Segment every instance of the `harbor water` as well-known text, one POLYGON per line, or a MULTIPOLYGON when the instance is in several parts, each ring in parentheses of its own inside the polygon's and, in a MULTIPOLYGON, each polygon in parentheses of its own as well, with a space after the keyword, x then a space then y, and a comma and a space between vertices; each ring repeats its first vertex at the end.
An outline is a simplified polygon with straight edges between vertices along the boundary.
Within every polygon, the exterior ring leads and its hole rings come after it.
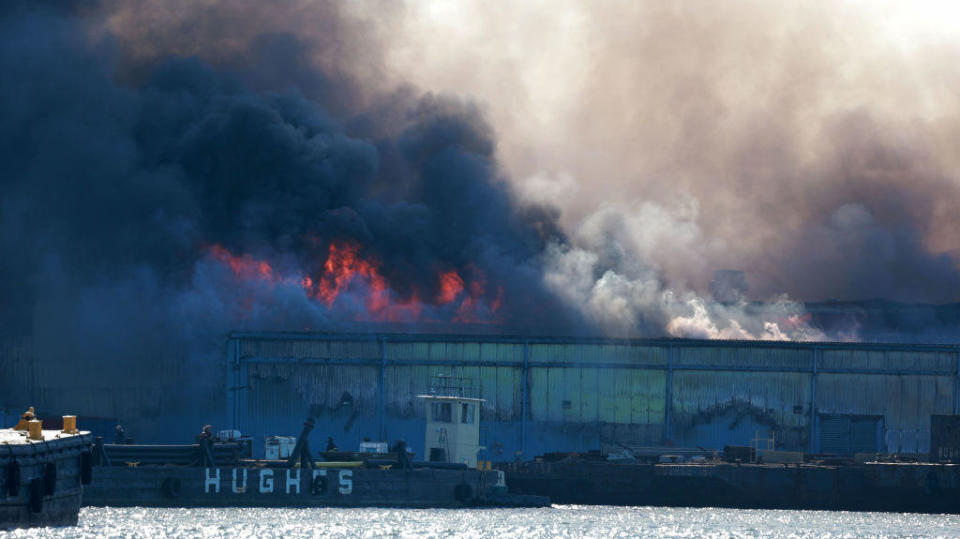
POLYGON ((241 537, 527 537, 749 537, 960 537, 960 515, 942 515, 688 508, 587 506, 566 505, 543 509, 500 509, 422 510, 374 508, 268 509, 231 508, 221 509, 83 508, 78 527, 17 530, 0 533, 0 539, 27 537, 97 538, 178 537, 182 538, 241 537))

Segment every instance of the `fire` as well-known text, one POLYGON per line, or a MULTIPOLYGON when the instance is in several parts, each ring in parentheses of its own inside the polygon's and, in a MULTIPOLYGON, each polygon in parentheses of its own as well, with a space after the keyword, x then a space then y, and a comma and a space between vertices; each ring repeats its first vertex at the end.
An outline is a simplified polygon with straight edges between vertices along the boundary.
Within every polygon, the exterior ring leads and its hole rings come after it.
POLYGON ((455 269, 447 269, 436 273, 436 293, 431 303, 424 303, 422 291, 415 288, 407 297, 401 297, 392 290, 382 272, 380 262, 371 257, 363 257, 361 245, 351 242, 334 242, 329 245, 325 259, 314 274, 281 275, 268 261, 258 259, 248 254, 236 255, 220 245, 212 245, 208 250, 213 259, 228 267, 240 281, 257 281, 272 286, 283 284, 299 286, 307 296, 332 310, 349 308, 356 312, 356 304, 362 305, 362 310, 353 317, 359 321, 415 322, 420 321, 438 322, 444 319, 457 323, 494 323, 503 300, 503 289, 498 286, 495 298, 491 301, 486 300, 487 290, 486 276, 474 264, 463 268, 471 279, 467 280, 455 269))
POLYGON ((220 262, 228 265, 236 276, 246 280, 255 279, 262 279, 272 281, 277 279, 271 266, 268 262, 261 260, 256 260, 252 256, 245 254, 239 257, 235 256, 222 246, 218 245, 213 245, 210 249, 211 255, 220 262))
POLYGON ((324 274, 319 278, 316 288, 311 294, 330 308, 348 286, 359 281, 365 283, 369 291, 369 295, 366 302, 368 313, 381 313, 388 305, 387 292, 388 288, 384 279, 373 264, 359 256, 359 246, 355 244, 334 244, 330 245, 327 259, 323 266, 324 274))
POLYGON ((449 304, 456 300, 459 295, 463 292, 464 286, 463 280, 456 271, 451 270, 440 274, 440 292, 437 298, 438 304, 449 304))

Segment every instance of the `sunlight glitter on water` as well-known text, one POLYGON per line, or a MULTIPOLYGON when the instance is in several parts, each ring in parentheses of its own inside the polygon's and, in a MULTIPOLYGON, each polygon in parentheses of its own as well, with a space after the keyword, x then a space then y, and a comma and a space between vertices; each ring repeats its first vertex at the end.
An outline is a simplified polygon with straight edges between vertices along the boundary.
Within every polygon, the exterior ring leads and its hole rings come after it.
POLYGON ((840 512, 589 506, 570 505, 541 509, 500 509, 432 510, 371 508, 344 509, 336 508, 292 509, 253 508, 197 509, 117 508, 83 508, 78 527, 17 530, 0 534, 1 539, 25 537, 90 538, 110 537, 119 538, 161 537, 194 538, 244 537, 256 538, 325 537, 696 537, 723 538, 760 537, 792 538, 813 537, 845 538, 876 537, 960 537, 960 515, 936 515, 840 512))

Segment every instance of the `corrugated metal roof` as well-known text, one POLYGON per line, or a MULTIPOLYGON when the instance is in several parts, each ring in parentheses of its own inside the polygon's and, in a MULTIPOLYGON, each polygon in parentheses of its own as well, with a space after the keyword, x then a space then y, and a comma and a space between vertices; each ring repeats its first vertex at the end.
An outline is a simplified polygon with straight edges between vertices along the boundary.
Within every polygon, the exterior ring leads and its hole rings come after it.
POLYGON ((228 337, 232 339, 242 339, 291 341, 302 340, 370 340, 396 343, 405 342, 463 342, 533 344, 576 344, 646 346, 721 347, 800 349, 842 350, 846 349, 865 350, 906 350, 960 352, 960 344, 921 344, 899 343, 766 341, 760 340, 722 340, 665 338, 623 339, 592 337, 550 337, 495 335, 481 335, 382 333, 352 334, 342 333, 288 332, 232 332, 228 337))

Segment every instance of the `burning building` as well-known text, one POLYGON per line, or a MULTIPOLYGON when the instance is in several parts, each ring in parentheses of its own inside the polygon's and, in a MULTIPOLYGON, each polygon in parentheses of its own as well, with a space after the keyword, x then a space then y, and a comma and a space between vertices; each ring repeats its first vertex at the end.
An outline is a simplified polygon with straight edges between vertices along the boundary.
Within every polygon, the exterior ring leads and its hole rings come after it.
POLYGON ((566 163, 582 177, 566 183, 513 177, 528 154, 496 111, 458 93, 434 93, 388 76, 390 10, 374 21, 334 2, 292 2, 282 9, 243 1, 216 9, 159 2, 36 5, 14 2, 0 12, 0 286, 0 406, 17 411, 32 401, 43 411, 123 422, 133 437, 147 442, 159 432, 182 439, 210 420, 261 434, 283 430, 309 413, 338 438, 416 436, 409 426, 422 410, 411 400, 435 368, 459 369, 483 382, 485 443, 499 455, 621 442, 719 444, 765 426, 792 447, 817 448, 832 417, 872 417, 882 450, 922 451, 928 414, 955 412, 956 306, 960 291, 956 251, 951 122, 899 117, 907 98, 838 110, 847 97, 888 83, 832 91, 829 83, 795 94, 792 64, 802 73, 828 72, 837 64, 776 25, 719 25, 699 19, 701 8, 638 17, 657 31, 634 33, 669 45, 626 48, 684 54, 684 40, 715 36, 714 45, 694 47, 717 61, 637 59, 636 81, 664 80, 635 92, 610 65, 610 100, 603 80, 588 88, 589 108, 567 126, 537 129, 536 143, 563 133, 562 154, 542 161, 566 163), (702 67, 739 65, 726 47, 745 43, 749 59, 761 51, 780 51, 792 58, 750 62, 757 88, 702 67), (758 87, 771 105, 803 107, 802 112, 754 109, 758 87), (849 398, 840 394, 843 384, 870 390, 849 398), (872 297, 894 298, 899 304, 856 301, 872 297), (631 132, 610 131, 624 117, 631 132), (901 343, 860 346, 858 339, 901 343))

